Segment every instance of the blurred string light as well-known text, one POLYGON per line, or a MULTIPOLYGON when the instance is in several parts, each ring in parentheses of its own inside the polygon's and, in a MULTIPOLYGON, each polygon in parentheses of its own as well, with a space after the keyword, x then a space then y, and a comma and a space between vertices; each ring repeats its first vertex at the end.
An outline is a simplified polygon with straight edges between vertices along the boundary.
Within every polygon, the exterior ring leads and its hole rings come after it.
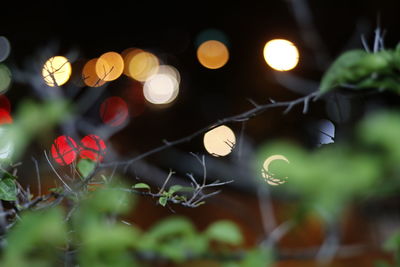
POLYGON ((61 166, 68 165, 75 161, 78 151, 78 146, 74 140, 74 139, 68 136, 63 135, 56 138, 53 143, 51 149, 51 153, 54 160, 61 166))
POLYGON ((225 44, 219 41, 215 40, 209 40, 204 42, 198 47, 197 52, 197 57, 201 65, 207 68, 212 69, 217 69, 223 67, 227 62, 229 58, 229 53, 228 49, 225 44))
POLYGON ((99 136, 92 134, 91 134, 82 138, 79 153, 80 157, 86 159, 90 159, 94 161, 102 161, 106 152, 106 146, 104 140, 99 137, 99 136))
POLYGON ((122 125, 126 120, 128 116, 128 107, 126 102, 120 97, 113 96, 115 97, 110 97, 103 101, 100 107, 100 116, 102 120, 104 123, 114 127, 122 125))
POLYGON ((124 63, 124 68, 123 72, 126 76, 130 77, 129 66, 132 58, 137 54, 141 52, 143 52, 143 50, 138 48, 128 48, 121 52, 121 53, 124 63))
POLYGON ((299 58, 299 53, 297 47, 291 42, 287 40, 281 39, 275 39, 266 43, 263 50, 264 58, 268 65, 272 68, 279 71, 287 71, 293 69, 298 64, 299 58))
POLYGON ((82 70, 82 79, 85 84, 90 87, 99 87, 105 84, 107 82, 100 78, 97 74, 96 69, 97 57, 93 59, 89 60, 84 66, 82 70))
POLYGON ((127 61, 126 63, 128 66, 127 71, 130 77, 136 80, 141 82, 145 82, 149 77, 157 73, 160 64, 158 58, 153 54, 149 52, 145 51, 138 51, 134 50, 125 57, 127 61))
POLYGON ((71 65, 67 58, 66 58, 62 56, 56 56, 48 59, 45 63, 42 70, 42 74, 43 78, 47 85, 52 87, 59 86, 60 86, 66 83, 69 79, 71 75, 72 70, 71 65))
POLYGON ((167 104, 172 102, 177 96, 179 92, 180 79, 180 75, 178 71, 174 67, 167 65, 163 65, 158 68, 157 73, 149 77, 146 81, 143 88, 143 93, 146 100, 151 103, 156 104, 167 104))
POLYGON ((10 53, 11 49, 11 47, 10 43, 6 37, 2 36, 0 36, 0 62, 2 62, 7 59, 10 53))
POLYGON ((282 184, 286 182, 287 182, 287 177, 283 178, 280 178, 274 177, 274 174, 270 172, 270 166, 274 161, 278 160, 282 160, 288 163, 289 163, 289 161, 285 156, 281 155, 273 155, 269 157, 264 161, 262 171, 262 176, 267 183, 273 186, 281 185, 282 184))
POLYGON ((98 77, 105 81, 111 81, 115 80, 120 77, 123 72, 124 68, 124 63, 123 59, 121 55, 115 52, 108 52, 101 55, 96 62, 95 70, 98 77))
POLYGON ((7 66, 3 64, 0 64, 0 94, 3 94, 8 90, 10 86, 12 81, 12 77, 11 72, 7 66))
POLYGON ((213 156, 217 157, 221 156, 225 156, 231 153, 232 150, 236 143, 236 138, 234 132, 228 127, 224 125, 221 125, 205 133, 203 140, 204 146, 208 153, 209 153, 213 156))

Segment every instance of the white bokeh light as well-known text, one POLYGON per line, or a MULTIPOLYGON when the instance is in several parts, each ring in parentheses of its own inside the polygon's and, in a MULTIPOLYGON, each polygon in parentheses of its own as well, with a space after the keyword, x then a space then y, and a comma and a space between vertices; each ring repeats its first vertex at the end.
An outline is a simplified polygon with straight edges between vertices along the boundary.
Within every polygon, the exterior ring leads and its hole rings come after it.
POLYGON ((299 54, 298 50, 295 45, 291 42, 287 40, 281 39, 275 39, 266 43, 263 53, 264 54, 264 58, 268 65, 272 68, 279 71, 287 71, 293 69, 298 64, 299 58, 299 54))

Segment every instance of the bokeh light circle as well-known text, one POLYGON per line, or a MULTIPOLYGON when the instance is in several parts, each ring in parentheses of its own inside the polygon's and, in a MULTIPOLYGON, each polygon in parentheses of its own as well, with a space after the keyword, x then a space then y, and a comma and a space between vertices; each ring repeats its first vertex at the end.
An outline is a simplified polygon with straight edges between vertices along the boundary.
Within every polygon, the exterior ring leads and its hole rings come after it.
POLYGON ((270 165, 275 161, 278 160, 282 160, 288 163, 289 163, 289 161, 285 156, 281 155, 273 155, 269 157, 264 161, 262 171, 262 176, 266 182, 270 185, 275 186, 283 184, 287 182, 287 177, 283 178, 274 177, 274 174, 271 173, 269 169, 270 169, 270 165))
POLYGON ((82 138, 81 143, 81 145, 79 153, 80 157, 83 158, 90 159, 94 161, 102 161, 106 152, 106 146, 104 140, 99 137, 99 136, 92 134, 91 134, 82 138))
POLYGON ((157 57, 153 54, 149 52, 144 51, 140 51, 132 56, 128 64, 129 64, 129 76, 138 81, 144 82, 145 81, 151 76, 157 73, 159 66, 159 61, 157 57))
POLYGON ((279 71, 287 71, 292 69, 296 67, 298 63, 299 59, 299 53, 297 47, 291 42, 287 40, 281 39, 273 39, 265 44, 263 52, 264 58, 268 65, 272 68, 279 71))
POLYGON ((147 101, 154 104, 166 104, 170 103, 175 100, 179 92, 180 76, 179 72, 173 67, 168 65, 161 65, 159 68, 158 73, 148 78, 144 85, 143 89, 143 93, 147 101))
POLYGON ((67 58, 66 58, 62 56, 56 56, 48 59, 45 63, 42 70, 42 74, 43 78, 47 85, 51 87, 60 86, 66 83, 69 79, 71 75, 72 70, 71 65, 67 58))
POLYGON ((145 52, 141 49, 131 47, 133 48, 128 48, 121 52, 121 55, 123 59, 124 63, 124 68, 123 72, 126 76, 130 76, 129 66, 131 61, 134 56, 141 52, 145 52))
POLYGON ((53 143, 51 149, 51 153, 53 158, 58 164, 63 166, 71 164, 76 159, 78 151, 78 147, 75 141, 71 137, 63 135, 56 138, 53 143))
POLYGON ((10 53, 11 49, 11 47, 10 43, 6 37, 2 36, 0 36, 0 62, 2 62, 7 59, 10 53))
POLYGON ((197 52, 197 57, 200 63, 205 67, 211 69, 217 69, 223 67, 227 62, 229 58, 229 52, 227 47, 222 42, 215 40, 210 40, 203 43, 198 47, 197 52))
POLYGON ((121 55, 115 52, 108 52, 101 55, 96 62, 96 66, 95 67, 97 76, 101 78, 102 80, 107 81, 111 81, 115 80, 120 77, 123 72, 124 68, 124 61, 121 55))
POLYGON ((119 97, 113 96, 115 97, 110 97, 108 98, 101 104, 100 109, 100 116, 102 120, 104 123, 114 127, 122 125, 126 120, 129 114, 128 109, 127 103, 120 97, 119 97))
POLYGON ((236 138, 234 132, 228 127, 224 125, 215 128, 211 130, 204 134, 203 142, 204 146, 208 153, 209 153, 213 156, 217 157, 221 156, 225 156, 231 153, 232 150, 236 143, 236 138))
POLYGON ((96 70, 96 64, 98 59, 96 58, 89 60, 84 66, 82 70, 82 79, 85 84, 90 87, 99 87, 105 84, 106 82, 97 75, 96 70))

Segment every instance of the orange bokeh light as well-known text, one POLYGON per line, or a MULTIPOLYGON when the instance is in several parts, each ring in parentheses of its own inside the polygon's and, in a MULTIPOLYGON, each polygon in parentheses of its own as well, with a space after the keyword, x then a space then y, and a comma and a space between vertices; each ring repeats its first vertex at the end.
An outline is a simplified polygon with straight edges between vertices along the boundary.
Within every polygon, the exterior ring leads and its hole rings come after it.
POLYGON ((227 62, 229 58, 229 53, 228 49, 222 42, 214 40, 210 40, 203 43, 198 47, 197 52, 197 57, 200 63, 205 67, 211 69, 217 69, 223 67, 227 62))
POLYGON ((89 60, 84 66, 82 72, 82 77, 83 81, 87 86, 92 87, 98 87, 104 85, 106 81, 105 81, 98 76, 96 72, 96 64, 98 59, 96 58, 89 60))
POLYGON ((124 69, 124 61, 120 54, 119 54, 115 52, 108 52, 101 55, 96 62, 96 68, 95 66, 97 76, 101 78, 102 80, 107 81, 111 81, 115 80, 120 77, 124 69))

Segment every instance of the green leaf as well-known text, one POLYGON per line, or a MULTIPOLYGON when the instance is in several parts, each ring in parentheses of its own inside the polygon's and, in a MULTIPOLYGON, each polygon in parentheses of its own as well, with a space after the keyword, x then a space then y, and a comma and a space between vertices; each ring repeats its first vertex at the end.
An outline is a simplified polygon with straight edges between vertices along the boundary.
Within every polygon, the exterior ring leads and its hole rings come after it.
POLYGON ((391 71, 391 65, 392 53, 385 51, 381 51, 377 53, 369 53, 363 50, 352 50, 344 53, 338 57, 325 73, 322 78, 320 86, 320 92, 323 93, 327 92, 343 84, 353 84, 367 78, 374 73, 387 73, 391 71))
POLYGON ((240 265, 242 267, 265 266, 266 267, 272 266, 272 262, 273 263, 270 251, 262 248, 256 248, 258 249, 251 250, 248 252, 246 254, 240 265))
POLYGON ((160 197, 158 202, 159 202, 160 205, 165 206, 166 206, 168 199, 167 197, 160 197))
POLYGON ((93 171, 94 170, 96 166, 96 162, 93 161, 89 159, 82 159, 78 162, 77 167, 78 170, 81 174, 83 179, 87 178, 93 171))
POLYGON ((0 266, 39 267, 44 267, 59 266, 59 258, 63 252, 60 248, 65 247, 67 239, 67 231, 61 208, 57 207, 42 211, 30 211, 22 214, 22 219, 12 228, 7 237, 7 248, 3 252, 3 256, 0 262, 0 266))
POLYGON ((212 240, 232 245, 240 245, 243 241, 243 237, 237 225, 230 221, 226 220, 222 220, 216 222, 212 224, 206 229, 205 234, 210 240, 212 240))
POLYGON ((151 189, 149 185, 145 183, 138 183, 132 186, 134 189, 144 189, 151 190, 151 189))
POLYGON ((168 193, 173 194, 177 192, 191 192, 195 189, 192 187, 187 187, 179 185, 174 185, 169 188, 168 193))
POLYGON ((1 200, 10 201, 15 201, 17 198, 17 189, 16 184, 14 178, 2 178, 4 179, 0 180, 0 198, 1 200))

